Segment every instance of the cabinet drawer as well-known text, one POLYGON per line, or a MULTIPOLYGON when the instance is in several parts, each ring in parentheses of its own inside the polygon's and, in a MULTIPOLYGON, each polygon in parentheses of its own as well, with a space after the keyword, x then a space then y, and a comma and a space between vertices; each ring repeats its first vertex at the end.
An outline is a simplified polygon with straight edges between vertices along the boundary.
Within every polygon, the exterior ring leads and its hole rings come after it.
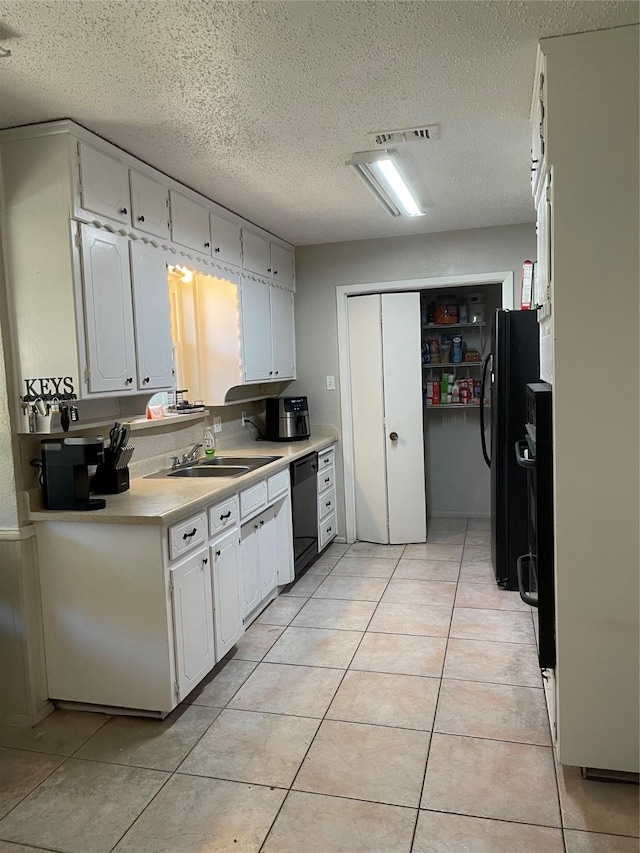
POLYGON ((318 518, 321 520, 335 511, 335 489, 332 488, 318 497, 318 518))
POLYGON ((336 536, 336 517, 334 512, 319 524, 319 541, 318 548, 321 552, 327 544, 336 536))
POLYGON ((334 484, 334 469, 332 465, 317 473, 318 494, 322 493, 328 489, 332 488, 334 484))
POLYGON ((330 448, 318 453, 318 472, 329 466, 334 465, 335 453, 334 448, 330 448))
POLYGON ((289 488, 290 480, 290 474, 288 468, 276 474, 275 474, 268 479, 268 500, 270 502, 276 497, 287 492, 289 488))
POLYGON ((173 560, 189 551, 207 540, 207 526, 206 513, 202 512, 196 516, 192 517, 187 520, 174 525, 169 528, 169 549, 170 559, 173 560))
POLYGON ((214 536, 237 524, 239 515, 238 498, 235 496, 226 501, 209 508, 209 522, 210 536, 214 536))
POLYGON ((267 483, 265 479, 254 486, 240 493, 240 502, 241 518, 244 519, 256 512, 267 504, 267 483))

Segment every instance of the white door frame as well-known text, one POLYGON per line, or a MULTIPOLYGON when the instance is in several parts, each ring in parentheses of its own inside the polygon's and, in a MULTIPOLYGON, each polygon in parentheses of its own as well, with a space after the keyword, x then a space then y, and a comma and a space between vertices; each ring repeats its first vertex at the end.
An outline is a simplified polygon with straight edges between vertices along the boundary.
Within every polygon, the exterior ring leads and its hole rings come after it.
POLYGON ((348 543, 354 542, 356 529, 353 430, 351 411, 351 381, 349 357, 349 336, 347 302, 349 296, 400 291, 458 287, 469 287, 491 284, 500 284, 502 289, 502 308, 511 310, 514 306, 513 289, 514 271, 498 272, 400 280, 336 286, 338 350, 338 362, 339 366, 344 488, 346 539, 348 543))

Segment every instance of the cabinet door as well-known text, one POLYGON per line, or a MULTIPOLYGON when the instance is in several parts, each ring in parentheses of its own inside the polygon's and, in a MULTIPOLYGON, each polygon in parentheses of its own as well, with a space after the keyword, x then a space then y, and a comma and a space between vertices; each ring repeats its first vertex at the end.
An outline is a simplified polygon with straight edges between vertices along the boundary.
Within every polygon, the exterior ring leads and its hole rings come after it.
POLYGON ((276 546, 277 552, 277 582, 280 586, 294 581, 294 564, 291 501, 290 495, 288 494, 275 505, 276 546))
POLYGON ((171 388, 174 384, 173 342, 171 328, 169 289, 167 275, 167 264, 163 253, 143 244, 131 242, 130 245, 136 342, 138 386, 141 390, 171 388))
POLYGON ((275 510, 272 506, 264 512, 258 519, 259 529, 259 557, 261 592, 261 600, 265 599, 278 585, 278 563, 277 540, 277 529, 275 517, 275 510))
POLYGON ((113 220, 126 224, 130 224, 130 201, 128 171, 127 167, 113 158, 84 143, 79 143, 81 204, 85 210, 108 217, 113 220))
POLYGON ((270 247, 271 249, 271 276, 283 284, 292 285, 294 280, 294 256, 293 252, 278 245, 272 243, 270 247))
POLYGON ((146 233, 167 239, 170 237, 169 209, 168 205, 169 195, 167 188, 160 183, 142 174, 131 171, 130 177, 133 223, 134 227, 146 233))
POLYGON ((241 534, 241 544, 244 616, 248 616, 258 605, 262 599, 259 559, 259 521, 255 519, 242 527, 241 534))
POLYGON ((263 276, 271 276, 270 245, 267 240, 249 231, 242 229, 242 264, 243 268, 263 276))
POLYGON ((243 358, 245 382, 249 383, 272 378, 273 374, 272 365, 270 314, 270 287, 268 283, 242 278, 242 317, 243 339, 243 358))
POLYGON ((240 226, 215 214, 210 213, 211 247, 211 253, 213 257, 240 267, 242 261, 241 242, 241 230, 240 226))
POLYGON ((209 212, 202 206, 171 190, 170 196, 171 200, 171 228, 173 241, 183 246, 191 248, 204 254, 210 254, 209 212))
POLYGON ((271 327, 273 362, 273 379, 286 379, 295 378, 295 349, 294 328, 293 293, 281 287, 271 286, 270 293, 271 327))
POLYGON ((81 252, 84 298, 88 377, 88 390, 92 393, 133 390, 137 387, 133 313, 127 238, 81 224, 81 252))
POLYGON ((244 633, 244 615, 241 565, 238 528, 235 528, 215 542, 211 547, 214 599, 214 618, 216 649, 216 660, 220 660, 233 646, 244 633))
POLYGON ((215 664, 213 621, 213 602, 211 584, 211 574, 207 549, 203 549, 170 571, 176 667, 176 682, 179 700, 182 700, 215 664))

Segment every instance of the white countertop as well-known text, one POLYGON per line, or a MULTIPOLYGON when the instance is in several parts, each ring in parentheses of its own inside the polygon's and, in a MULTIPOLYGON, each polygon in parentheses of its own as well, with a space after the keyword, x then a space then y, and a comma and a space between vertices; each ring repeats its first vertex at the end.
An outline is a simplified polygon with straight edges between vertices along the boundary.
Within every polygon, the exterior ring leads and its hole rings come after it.
POLYGON ((325 436, 313 436, 307 440, 288 443, 262 442, 257 447, 255 442, 221 451, 219 455, 230 456, 280 456, 281 458, 246 474, 233 478, 180 478, 176 477, 152 478, 139 477, 131 480, 130 488, 125 493, 104 496, 107 503, 104 509, 89 511, 59 511, 42 509, 42 489, 30 491, 30 521, 35 522, 74 522, 120 524, 163 524, 175 521, 229 496, 235 494, 285 468, 293 461, 311 452, 324 450, 335 443, 336 438, 325 436))

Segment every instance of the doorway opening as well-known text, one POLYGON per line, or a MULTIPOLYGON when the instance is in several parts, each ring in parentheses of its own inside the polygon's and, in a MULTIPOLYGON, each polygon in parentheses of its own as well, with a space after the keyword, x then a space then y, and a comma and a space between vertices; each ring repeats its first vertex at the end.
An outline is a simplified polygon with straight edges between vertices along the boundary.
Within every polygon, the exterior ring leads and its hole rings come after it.
MULTIPOLYGON (((357 536, 356 494, 358 489, 356 463, 356 435, 353 414, 353 394, 350 352, 349 297, 360 295, 411 292, 420 293, 419 324, 424 327, 422 343, 416 354, 422 375, 418 390, 423 408, 423 445, 426 456, 426 478, 427 512, 428 516, 489 515, 489 481, 483 470, 479 430, 479 403, 473 405, 474 373, 480 373, 474 362, 464 362, 466 354, 482 353, 489 345, 490 316, 494 308, 513 308, 513 272, 504 272, 338 286, 336 290, 345 496, 346 540, 353 543, 357 536), (429 305, 438 304, 437 295, 448 296, 452 305, 455 297, 461 305, 472 292, 484 297, 485 326, 475 325, 477 341, 471 337, 457 343, 455 362, 453 353, 454 323, 429 323, 429 305), (438 382, 441 390, 444 372, 451 381, 452 395, 456 375, 465 380, 465 399, 471 384, 472 402, 464 405, 449 403, 450 408, 437 409, 432 400, 427 406, 428 382, 438 382), (432 361, 430 339, 444 349, 444 356, 452 359, 448 362, 432 361), (451 329, 437 330, 435 325, 450 325, 451 329), (425 340, 429 349, 429 358, 425 359, 425 340), (460 345, 464 361, 459 367, 460 345), (483 478, 487 479, 485 486, 477 485, 483 478)), ((458 379, 456 391, 460 395, 460 383, 458 379)), ((470 333, 470 327, 459 331, 470 333)), ((378 458, 373 463, 382 464, 378 458)))

